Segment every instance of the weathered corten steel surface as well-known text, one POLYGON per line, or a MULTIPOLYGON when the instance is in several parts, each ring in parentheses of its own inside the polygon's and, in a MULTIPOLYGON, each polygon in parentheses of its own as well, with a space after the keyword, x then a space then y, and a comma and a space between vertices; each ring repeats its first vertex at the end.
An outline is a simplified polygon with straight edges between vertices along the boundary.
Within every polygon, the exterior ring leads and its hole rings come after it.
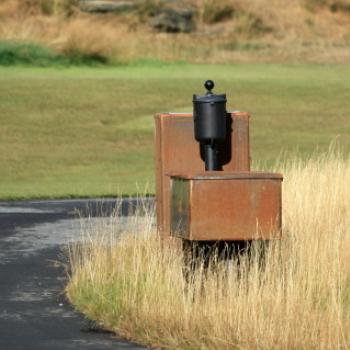
MULTIPOLYGON (((188 113, 167 113, 155 115, 155 149, 156 171, 156 190, 157 224, 158 230, 163 238, 170 237, 170 177, 165 174, 171 173, 198 173, 204 171, 203 153, 194 137, 194 126, 192 114, 188 113)), ((223 171, 227 172, 242 171, 250 171, 249 136, 249 115, 244 112, 233 112, 227 114, 227 139, 221 147, 221 157, 220 161, 223 165, 223 171)))
POLYGON ((237 172, 233 173, 213 172, 191 175, 180 175, 172 174, 171 179, 172 192, 171 205, 171 235, 182 239, 203 241, 220 240, 268 240, 281 238, 281 183, 283 178, 281 174, 256 172, 237 172))

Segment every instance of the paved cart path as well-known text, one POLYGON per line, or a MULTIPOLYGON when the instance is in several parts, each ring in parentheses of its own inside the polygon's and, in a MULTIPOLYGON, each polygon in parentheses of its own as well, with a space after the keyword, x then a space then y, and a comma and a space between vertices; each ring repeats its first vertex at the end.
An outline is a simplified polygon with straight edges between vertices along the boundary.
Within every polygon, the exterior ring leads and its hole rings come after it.
MULTIPOLYGON (((78 239, 80 230, 80 221, 77 217, 77 210, 84 216, 91 216, 98 220, 102 220, 101 213, 107 217, 118 204, 115 200, 61 200, 55 201, 0 202, 0 349, 13 350, 26 350, 33 349, 37 350, 102 349, 143 349, 143 347, 120 340, 111 334, 93 331, 90 323, 81 315, 75 312, 67 302, 63 293, 63 289, 66 282, 66 276, 63 265, 56 262, 64 262, 65 258, 62 249, 68 240, 78 239)), ((123 214, 130 212, 130 203, 135 206, 135 202, 122 201, 123 214)))

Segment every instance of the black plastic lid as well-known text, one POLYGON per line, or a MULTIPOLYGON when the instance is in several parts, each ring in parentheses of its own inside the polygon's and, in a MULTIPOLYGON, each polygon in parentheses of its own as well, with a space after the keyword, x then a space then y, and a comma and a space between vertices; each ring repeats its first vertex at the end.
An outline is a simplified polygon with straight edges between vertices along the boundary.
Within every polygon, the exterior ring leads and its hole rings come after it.
POLYGON ((208 90, 206 94, 207 95, 200 95, 194 94, 193 97, 193 102, 198 103, 223 103, 227 102, 226 95, 227 94, 222 94, 216 95, 210 91, 214 88, 215 84, 212 80, 207 80, 204 85, 204 87, 208 90))

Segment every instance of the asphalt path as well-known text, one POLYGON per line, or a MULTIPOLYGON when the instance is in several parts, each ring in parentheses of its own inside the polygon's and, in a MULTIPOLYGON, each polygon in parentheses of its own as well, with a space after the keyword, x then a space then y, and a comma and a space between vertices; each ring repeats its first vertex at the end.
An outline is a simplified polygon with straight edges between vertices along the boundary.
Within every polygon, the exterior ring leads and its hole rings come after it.
MULTIPOLYGON (((141 346, 124 341, 113 334, 106 333, 99 329, 91 322, 75 311, 67 301, 63 292, 64 287, 67 282, 67 276, 64 266, 66 258, 62 251, 68 241, 79 239, 81 223, 84 218, 89 217, 95 220, 107 220, 116 207, 120 208, 121 215, 129 215, 133 213, 137 205, 136 200, 97 200, 90 200, 20 201, 16 202, 0 202, 0 350, 32 350, 109 349, 127 349, 131 350, 145 349, 141 346)), ((147 202, 152 203, 153 199, 149 198, 147 202)))

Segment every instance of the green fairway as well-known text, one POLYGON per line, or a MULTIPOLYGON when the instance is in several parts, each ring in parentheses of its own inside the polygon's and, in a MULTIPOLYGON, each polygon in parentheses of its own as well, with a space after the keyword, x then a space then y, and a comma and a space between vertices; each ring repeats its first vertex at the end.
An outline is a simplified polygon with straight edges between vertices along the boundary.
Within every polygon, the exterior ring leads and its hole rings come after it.
POLYGON ((335 139, 348 151, 350 146, 350 65, 274 65, 270 64, 242 65, 189 65, 180 63, 168 65, 147 63, 138 65, 104 68, 0 68, 0 199, 100 196, 113 196, 119 194, 131 194, 142 191, 148 182, 147 192, 154 193, 153 168, 153 115, 158 112, 177 111, 192 111, 192 93, 204 91, 203 82, 207 77, 216 81, 215 93, 226 92, 228 96, 228 110, 237 109, 251 113, 251 141, 253 161, 272 164, 281 151, 298 152, 303 155, 327 148, 330 142, 335 139))

